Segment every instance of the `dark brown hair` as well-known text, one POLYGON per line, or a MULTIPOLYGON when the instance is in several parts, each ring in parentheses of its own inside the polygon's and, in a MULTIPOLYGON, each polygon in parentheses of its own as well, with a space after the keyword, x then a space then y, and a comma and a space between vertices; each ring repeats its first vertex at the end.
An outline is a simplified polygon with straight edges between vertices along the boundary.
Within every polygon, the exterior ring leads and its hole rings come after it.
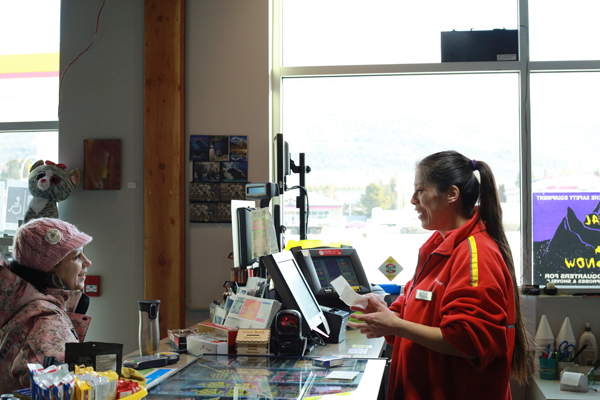
POLYGON ((473 216, 475 206, 479 199, 479 218, 485 223, 487 233, 497 244, 510 274, 513 283, 516 312, 515 331, 515 342, 511 367, 512 374, 519 383, 525 383, 529 377, 530 367, 528 356, 529 352, 530 339, 524 324, 519 293, 511 250, 508 243, 502 223, 502 211, 494 176, 489 166, 484 162, 469 159, 455 151, 446 151, 433 154, 425 158, 416 165, 425 184, 432 186, 441 194, 447 192, 452 185, 458 187, 462 204, 462 213, 464 217, 469 218, 473 216), (480 183, 475 174, 475 169, 480 175, 480 183))

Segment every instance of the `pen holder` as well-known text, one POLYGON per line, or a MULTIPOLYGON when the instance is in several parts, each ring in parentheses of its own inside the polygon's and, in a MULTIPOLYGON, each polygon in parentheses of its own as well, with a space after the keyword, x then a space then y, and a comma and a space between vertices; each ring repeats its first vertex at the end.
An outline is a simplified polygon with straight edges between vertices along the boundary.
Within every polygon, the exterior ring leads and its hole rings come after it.
POLYGON ((544 358, 540 358, 540 379, 549 380, 555 380, 557 376, 557 362, 556 358, 552 358, 548 359, 544 358))
POLYGON ((558 374, 559 374, 568 366, 574 366, 575 363, 574 362, 560 361, 558 363, 558 374))

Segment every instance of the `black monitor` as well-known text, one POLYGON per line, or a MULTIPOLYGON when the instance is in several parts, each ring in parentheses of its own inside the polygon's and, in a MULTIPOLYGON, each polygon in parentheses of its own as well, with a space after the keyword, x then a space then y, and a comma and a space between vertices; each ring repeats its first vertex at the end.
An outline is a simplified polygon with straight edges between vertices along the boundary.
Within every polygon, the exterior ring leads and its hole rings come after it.
POLYGON ((255 205, 254 201, 232 201, 231 207, 232 223, 232 231, 234 263, 234 267, 238 267, 244 269, 258 261, 258 257, 252 257, 252 230, 251 211, 255 209, 250 205, 255 205))
POLYGON ((332 307, 340 307, 345 308, 343 303, 339 298, 338 294, 331 284, 331 281, 342 275, 358 294, 366 294, 371 292, 371 287, 364 270, 356 249, 352 248, 322 248, 304 249, 297 247, 291 250, 297 261, 299 266, 319 304, 332 307))
POLYGON ((326 318, 321 309, 307 282, 302 274, 294 256, 290 251, 271 254, 262 258, 262 261, 265 265, 285 308, 297 310, 302 314, 303 320, 303 328, 304 332, 309 332, 312 330, 320 330, 329 335, 330 331, 326 318))
POLYGON ((275 163, 274 170, 276 175, 275 180, 279 187, 279 194, 283 194, 285 191, 286 176, 291 175, 291 158, 288 143, 284 139, 282 133, 278 133, 274 140, 275 163))

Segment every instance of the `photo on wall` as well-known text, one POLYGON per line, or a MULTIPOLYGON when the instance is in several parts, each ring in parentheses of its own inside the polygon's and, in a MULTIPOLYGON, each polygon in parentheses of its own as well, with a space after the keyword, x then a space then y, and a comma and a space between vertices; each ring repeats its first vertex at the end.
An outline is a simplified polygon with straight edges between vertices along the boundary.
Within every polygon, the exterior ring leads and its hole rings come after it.
POLYGON ((221 178, 222 182, 248 182, 248 162, 221 162, 221 178))
POLYGON ((84 190, 121 190, 121 139, 89 139, 84 141, 84 190))
POLYGON ((228 202, 232 200, 246 200, 245 191, 245 183, 221 183, 221 201, 228 202))
POLYGON ((190 161, 209 161, 209 147, 210 149, 209 137, 208 135, 190 135, 190 161))
POLYGON ((193 169, 193 181, 196 182, 212 183, 216 183, 220 182, 220 167, 219 162, 194 162, 193 169))
POLYGON ((217 203, 217 214, 218 222, 231 222, 231 205, 230 203, 220 202, 221 203, 217 203))
POLYGON ((190 222, 218 222, 218 203, 212 203, 201 202, 197 203, 190 203, 190 222))
POLYGON ((229 136, 209 136, 209 161, 229 161, 229 136))
POLYGON ((242 136, 236 135, 238 136, 230 136, 229 147, 229 161, 248 161, 247 157, 248 143, 247 136, 242 136))
POLYGON ((191 202, 214 201, 221 201, 221 188, 223 184, 219 183, 210 183, 190 182, 189 201, 191 202))

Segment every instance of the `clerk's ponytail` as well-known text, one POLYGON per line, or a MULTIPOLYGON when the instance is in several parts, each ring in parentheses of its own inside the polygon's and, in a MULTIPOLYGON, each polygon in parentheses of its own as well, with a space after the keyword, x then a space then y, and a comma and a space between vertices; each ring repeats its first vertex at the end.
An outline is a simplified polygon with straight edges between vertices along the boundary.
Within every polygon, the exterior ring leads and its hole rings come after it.
POLYGON ((479 199, 479 218, 485 223, 487 232, 497 244, 510 274, 514 290, 515 306, 516 310, 515 333, 515 342, 511 367, 512 376, 520 383, 525 383, 529 377, 530 367, 528 356, 530 339, 525 328, 521 307, 520 294, 517 283, 512 253, 508 243, 502 223, 502 211, 494 176, 490 168, 485 162, 468 159, 456 151, 445 151, 430 155, 417 164, 417 168, 426 183, 436 188, 438 193, 445 193, 454 185, 459 189, 462 205, 462 211, 463 217, 470 219, 473 215, 476 204, 479 199))

